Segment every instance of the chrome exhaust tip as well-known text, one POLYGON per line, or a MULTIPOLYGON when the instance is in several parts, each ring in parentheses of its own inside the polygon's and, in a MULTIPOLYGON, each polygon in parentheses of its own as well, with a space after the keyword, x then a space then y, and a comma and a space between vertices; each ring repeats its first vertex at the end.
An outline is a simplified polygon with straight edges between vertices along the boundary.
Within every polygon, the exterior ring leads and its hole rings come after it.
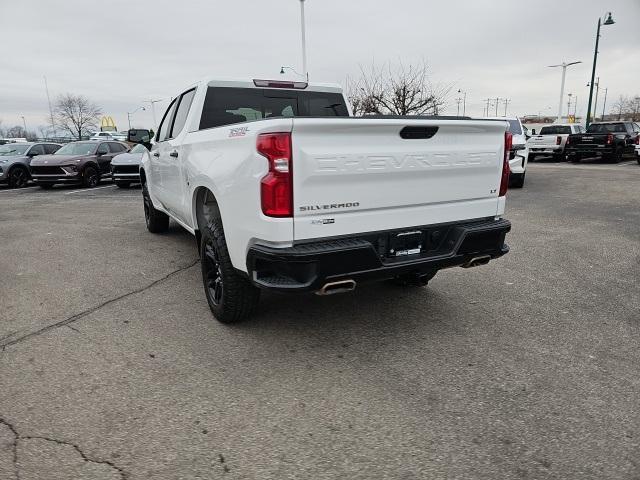
POLYGON ((469 261, 461 265, 464 268, 470 268, 478 266, 488 264, 491 258, 491 256, 489 255, 482 255, 484 256, 475 257, 473 258, 469 261))
POLYGON ((352 279, 326 283, 322 288, 315 292, 318 295, 322 295, 322 296, 348 292, 354 290, 356 286, 356 282, 352 279))

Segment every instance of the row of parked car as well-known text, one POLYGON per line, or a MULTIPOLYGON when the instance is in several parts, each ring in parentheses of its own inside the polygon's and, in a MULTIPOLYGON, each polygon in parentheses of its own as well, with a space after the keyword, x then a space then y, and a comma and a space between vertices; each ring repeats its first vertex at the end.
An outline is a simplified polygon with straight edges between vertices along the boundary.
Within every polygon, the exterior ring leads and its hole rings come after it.
POLYGON ((608 161, 617 163, 626 158, 635 158, 640 165, 640 126, 636 123, 628 121, 618 122, 599 122, 590 124, 586 129, 576 124, 557 124, 542 127, 537 135, 533 129, 531 135, 527 142, 529 161, 534 161, 537 156, 551 155, 557 160, 568 160, 575 163, 580 162, 583 158, 599 156, 608 161))
POLYGON ((12 188, 25 187, 31 179, 44 189, 52 188, 55 184, 78 183, 88 187, 95 187, 103 179, 111 177, 118 187, 127 188, 133 183, 139 182, 139 166, 143 154, 148 148, 143 144, 137 144, 132 147, 128 144, 116 141, 89 140, 73 142, 63 145, 47 142, 29 142, 0 145, 0 183, 5 183, 12 188))

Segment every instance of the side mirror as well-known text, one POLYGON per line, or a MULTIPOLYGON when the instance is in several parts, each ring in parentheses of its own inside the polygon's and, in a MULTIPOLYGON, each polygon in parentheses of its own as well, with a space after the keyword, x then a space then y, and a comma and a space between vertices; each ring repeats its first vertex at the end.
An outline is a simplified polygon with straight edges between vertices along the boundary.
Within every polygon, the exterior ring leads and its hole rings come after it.
POLYGON ((98 157, 107 154, 107 151, 102 150, 98 150, 96 153, 98 157))
POLYGON ((31 157, 31 158, 39 155, 39 153, 34 151, 35 152, 30 152, 26 155, 29 157, 31 157))
POLYGON ((531 129, 531 133, 532 135, 536 135, 536 131, 535 129, 531 129))

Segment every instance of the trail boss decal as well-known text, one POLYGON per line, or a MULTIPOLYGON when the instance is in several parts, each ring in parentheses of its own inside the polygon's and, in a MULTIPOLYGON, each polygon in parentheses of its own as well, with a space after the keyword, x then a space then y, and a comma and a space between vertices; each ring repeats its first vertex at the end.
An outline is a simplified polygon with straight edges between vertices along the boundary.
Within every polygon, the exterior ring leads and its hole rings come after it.
POLYGON ((236 128, 232 128, 230 129, 229 138, 245 136, 248 131, 248 127, 238 127, 236 128))
POLYGON ((300 206, 298 211, 304 212, 315 211, 330 210, 334 209, 355 208, 360 206, 359 202, 349 202, 351 203, 332 204, 318 205, 314 205, 300 206))

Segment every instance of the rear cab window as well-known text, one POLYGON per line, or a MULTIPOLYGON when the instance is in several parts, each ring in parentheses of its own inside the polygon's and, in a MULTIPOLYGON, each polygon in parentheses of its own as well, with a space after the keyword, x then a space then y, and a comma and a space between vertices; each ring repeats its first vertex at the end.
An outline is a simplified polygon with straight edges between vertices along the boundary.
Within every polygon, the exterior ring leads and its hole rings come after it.
POLYGON ((590 124, 587 129, 587 133, 605 134, 608 133, 625 133, 626 131, 624 123, 603 123, 601 124, 590 124))
POLYGON ((214 87, 209 86, 207 90, 199 126, 200 130, 209 128, 270 118, 283 117, 347 117, 348 113, 342 94, 333 92, 311 92, 285 89, 281 90, 252 88, 214 87))
POLYGON ((547 126, 543 127, 540 131, 540 135, 554 135, 567 134, 571 134, 571 127, 569 126, 555 125, 557 126, 547 126))

